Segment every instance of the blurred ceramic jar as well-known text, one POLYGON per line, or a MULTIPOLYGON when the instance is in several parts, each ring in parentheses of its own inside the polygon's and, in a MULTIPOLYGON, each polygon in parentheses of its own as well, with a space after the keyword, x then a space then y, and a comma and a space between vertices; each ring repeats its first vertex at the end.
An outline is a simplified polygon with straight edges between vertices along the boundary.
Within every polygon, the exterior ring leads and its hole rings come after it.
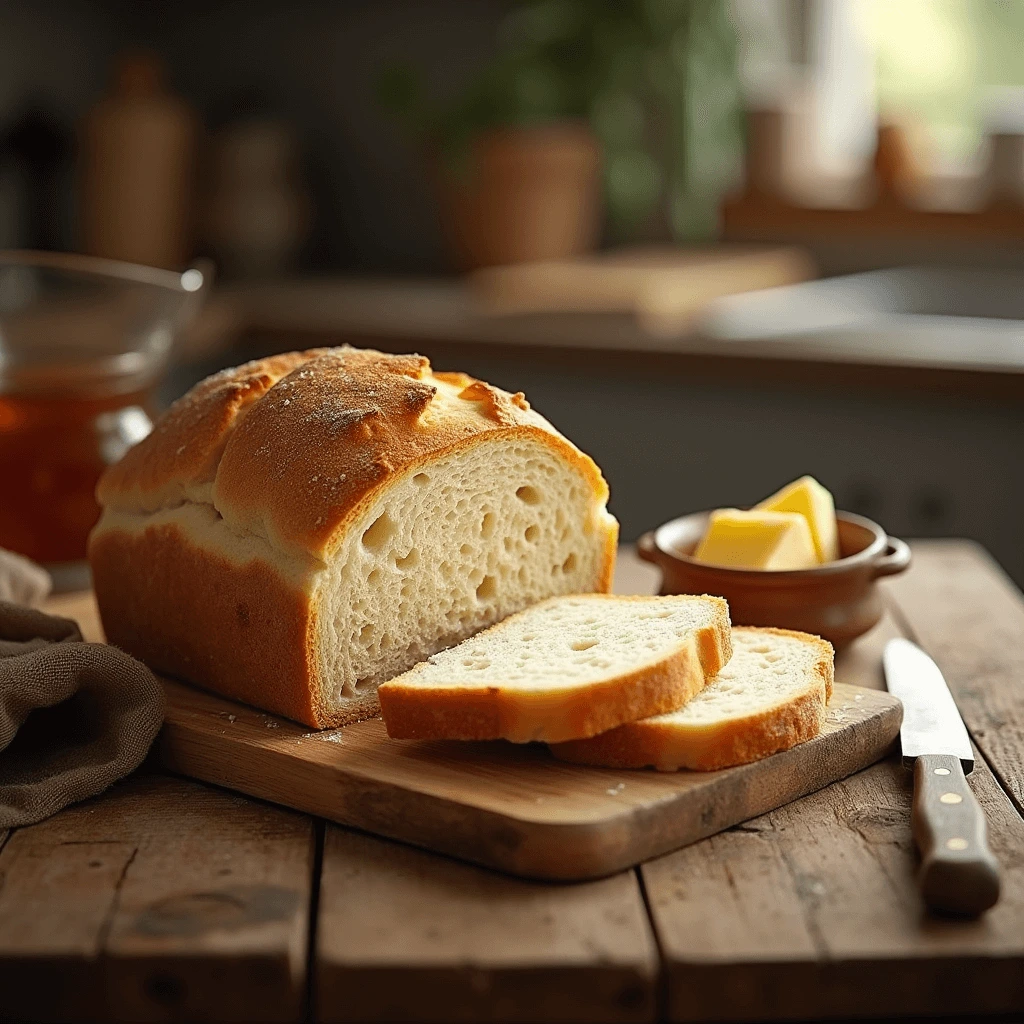
POLYGON ((191 108, 165 88, 163 63, 154 54, 139 52, 122 55, 117 61, 112 90, 89 111, 82 126, 80 157, 80 227, 83 250, 90 255, 166 269, 183 269, 191 254, 191 228, 194 164, 198 125, 191 108))
POLYGON ((210 186, 205 210, 203 234, 225 275, 238 278, 261 278, 284 275, 292 268, 299 249, 308 237, 312 207, 300 179, 298 149, 293 133, 287 125, 273 120, 250 120, 227 127, 213 140, 210 158, 210 186))

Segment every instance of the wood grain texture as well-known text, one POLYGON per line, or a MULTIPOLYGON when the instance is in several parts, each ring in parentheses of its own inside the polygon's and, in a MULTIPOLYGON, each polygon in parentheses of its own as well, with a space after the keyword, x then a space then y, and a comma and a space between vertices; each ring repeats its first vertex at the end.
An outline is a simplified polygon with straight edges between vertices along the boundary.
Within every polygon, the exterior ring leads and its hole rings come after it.
POLYGON ((848 646, 835 657, 835 677, 837 682, 879 690, 886 689, 882 664, 882 653, 889 639, 902 635, 898 625, 891 613, 886 612, 879 624, 866 634, 848 646))
POLYGON ((1024 808, 1024 597, 987 553, 977 545, 966 541, 919 541, 914 544, 914 563, 905 575, 886 584, 899 616, 905 621, 911 636, 932 656, 943 673, 970 733, 994 772, 1019 809, 1024 808))
POLYGON ((315 974, 316 1018, 328 1021, 646 1021, 654 1019, 657 953, 635 872, 571 886, 553 886, 515 879, 329 825, 326 834, 321 881, 315 974))
MULTIPOLYGON (((981 759, 969 783, 987 815, 990 844, 1003 869, 1003 896, 995 908, 979 920, 964 922, 928 913, 917 888, 918 859, 911 835, 912 776, 895 756, 848 779, 700 843, 646 864, 640 869, 664 959, 670 1020, 730 1020, 1021 1012, 1024 1005, 1024 823, 981 759)), ((881 651, 889 638, 903 634, 894 616, 890 616, 837 659, 836 678, 872 686, 882 686, 881 651)))
POLYGON ((837 685, 826 727, 818 738, 758 762, 716 772, 659 772, 598 769, 557 762, 543 745, 389 740, 379 718, 321 734, 187 687, 167 682, 168 710, 160 745, 162 761, 171 770, 359 828, 526 877, 568 881, 604 876, 708 835, 805 794, 874 762, 888 750, 898 730, 900 704, 887 694, 837 685))
POLYGON ((925 911, 915 882, 916 862, 910 830, 911 775, 893 759, 752 822, 644 866, 642 872, 665 962, 671 1020, 732 1020, 1021 1012, 1024 1004, 1024 824, 983 765, 976 770, 972 785, 988 816, 991 843, 1004 869, 1002 901, 979 921, 936 918, 925 911))
POLYGON ((174 1020, 178 1019, 257 1020, 299 1019, 303 994, 313 849, 312 824, 299 816, 188 782, 159 776, 136 776, 96 799, 71 807, 42 823, 16 831, 0 853, 0 1016, 6 1019, 174 1020))
POLYGON ((104 636, 97 605, 91 592, 72 592, 70 593, 53 595, 47 599, 43 608, 47 613, 75 620, 78 624, 84 640, 91 642, 104 642, 104 636))

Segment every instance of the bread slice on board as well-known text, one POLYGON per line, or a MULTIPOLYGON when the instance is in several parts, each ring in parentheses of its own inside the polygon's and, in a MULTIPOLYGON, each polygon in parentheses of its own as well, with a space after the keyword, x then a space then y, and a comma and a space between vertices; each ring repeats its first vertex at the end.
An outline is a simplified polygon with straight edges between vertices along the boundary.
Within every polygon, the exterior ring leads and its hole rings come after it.
POLYGON ((395 738, 536 741, 553 742, 588 737, 631 721, 678 708, 700 691, 731 657, 731 639, 727 603, 720 598, 691 596, 637 597, 580 595, 545 600, 430 659, 378 688, 380 704, 389 735, 395 738))
POLYGON ((553 754, 564 760, 607 767, 714 770, 754 761, 817 736, 823 726, 834 679, 833 650, 828 642, 809 634, 770 628, 734 627, 732 633, 732 658, 707 687, 678 711, 629 723, 588 740, 553 745, 553 754))

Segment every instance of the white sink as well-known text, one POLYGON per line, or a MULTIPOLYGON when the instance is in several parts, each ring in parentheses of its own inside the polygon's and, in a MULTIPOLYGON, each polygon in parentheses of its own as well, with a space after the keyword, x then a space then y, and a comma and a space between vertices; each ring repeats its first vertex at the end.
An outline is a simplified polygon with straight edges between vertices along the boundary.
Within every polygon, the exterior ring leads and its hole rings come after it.
POLYGON ((1024 274, 1015 271, 921 267, 873 271, 732 296, 712 302, 700 324, 701 334, 724 343, 777 343, 781 355, 918 364, 1024 372, 1024 274))

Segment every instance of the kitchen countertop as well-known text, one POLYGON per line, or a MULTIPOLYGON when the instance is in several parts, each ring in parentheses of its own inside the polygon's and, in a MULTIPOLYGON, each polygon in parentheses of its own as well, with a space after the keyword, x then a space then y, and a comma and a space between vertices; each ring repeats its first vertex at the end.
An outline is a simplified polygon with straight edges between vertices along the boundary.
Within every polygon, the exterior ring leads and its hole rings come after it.
MULTIPOLYGON (((911 779, 896 757, 765 816, 611 878, 568 886, 524 882, 169 775, 151 766, 99 797, 0 839, 0 1016, 37 1019, 396 1020, 762 1020, 1024 1013, 1024 748, 1024 599, 981 548, 963 541, 917 542, 911 571, 885 584, 890 611, 879 627, 837 659, 838 680, 881 687, 880 652, 889 636, 904 634, 916 639, 942 667, 979 752, 971 784, 987 813, 992 846, 1004 869, 1003 897, 979 922, 944 920, 925 913, 914 883, 915 862, 909 827, 911 779)), ((616 583, 621 592, 651 591, 657 575, 625 549, 616 583)), ((53 611, 79 611, 87 635, 98 627, 81 595, 52 599, 53 611)))
POLYGON ((604 354, 621 353, 749 361, 768 360, 784 363, 811 363, 837 367, 862 366, 886 369, 1013 375, 1024 374, 1024 338, 998 330, 998 321, 974 321, 971 333, 960 336, 955 325, 921 317, 905 329, 867 329, 832 337, 822 332, 756 337, 750 326, 759 317, 744 295, 723 301, 721 314, 707 319, 705 328, 658 334, 645 331, 630 314, 590 313, 529 314, 506 316, 489 313, 464 282, 458 279, 420 279, 327 278, 226 286, 215 291, 200 321, 184 342, 183 357, 197 358, 224 347, 248 332, 347 338, 369 343, 376 339, 409 345, 464 344, 508 348, 581 350, 604 354))

